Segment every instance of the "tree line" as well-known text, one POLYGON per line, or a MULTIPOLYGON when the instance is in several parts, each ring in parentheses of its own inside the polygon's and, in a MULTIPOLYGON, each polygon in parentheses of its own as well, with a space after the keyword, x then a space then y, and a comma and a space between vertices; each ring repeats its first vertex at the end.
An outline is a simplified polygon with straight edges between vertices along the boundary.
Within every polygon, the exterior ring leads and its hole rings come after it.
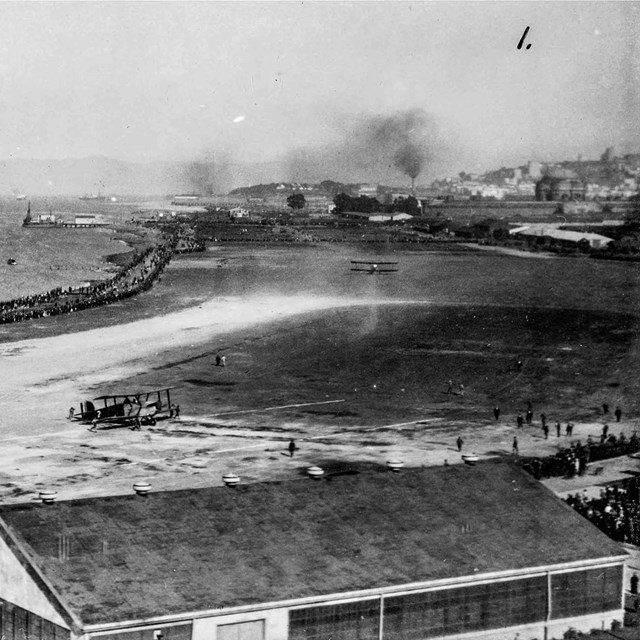
MULTIPOLYGON (((332 199, 335 206, 335 213, 340 214, 346 212, 373 213, 404 213, 415 216, 420 214, 420 207, 418 201, 415 197, 411 196, 404 198, 398 198, 388 203, 382 203, 376 198, 361 195, 356 197, 350 196, 343 192, 338 194, 332 199)), ((304 194, 297 192, 288 196, 287 201, 287 205, 293 210, 299 210, 304 208, 306 201, 304 194)))

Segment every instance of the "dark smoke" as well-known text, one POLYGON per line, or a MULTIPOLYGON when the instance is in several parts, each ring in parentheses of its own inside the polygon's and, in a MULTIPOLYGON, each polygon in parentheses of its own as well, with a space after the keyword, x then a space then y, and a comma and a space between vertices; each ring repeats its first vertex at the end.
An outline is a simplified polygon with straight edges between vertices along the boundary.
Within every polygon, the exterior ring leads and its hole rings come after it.
POLYGON ((397 166, 414 180, 420 173, 425 157, 420 148, 412 143, 409 143, 399 150, 396 154, 394 159, 397 166))
POLYGON ((433 124, 427 114, 419 110, 413 110, 385 117, 378 116, 372 119, 370 124, 371 142, 380 152, 391 157, 395 167, 403 173, 414 179, 421 173, 423 164, 427 160, 429 153, 429 139, 434 129, 433 124))
POLYGON ((445 147, 433 118, 423 110, 415 109, 387 116, 379 115, 341 118, 336 124, 335 142, 319 147, 298 148, 289 153, 280 172, 281 179, 300 182, 318 182, 329 179, 345 182, 374 182, 386 184, 396 183, 401 175, 414 179, 427 171, 432 174, 441 167, 433 167, 434 160, 442 160, 445 154, 445 147))
POLYGON ((190 162, 185 165, 183 171, 182 180, 187 190, 191 193, 208 196, 225 192, 228 188, 230 179, 228 158, 222 154, 215 152, 208 152, 199 159, 190 162))

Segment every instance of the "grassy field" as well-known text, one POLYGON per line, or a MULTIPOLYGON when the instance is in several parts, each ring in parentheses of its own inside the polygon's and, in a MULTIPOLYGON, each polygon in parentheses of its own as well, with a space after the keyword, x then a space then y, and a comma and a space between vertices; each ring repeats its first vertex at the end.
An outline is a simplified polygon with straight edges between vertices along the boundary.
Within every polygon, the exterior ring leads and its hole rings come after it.
POLYGON ((191 414, 207 415, 265 407, 340 399, 340 404, 288 410, 288 419, 321 424, 378 425, 436 416, 460 420, 490 419, 495 404, 514 420, 532 401, 536 413, 544 412, 552 420, 585 420, 598 416, 602 402, 622 406, 625 416, 639 414, 638 305, 638 271, 631 265, 593 263, 587 259, 537 260, 483 253, 402 251, 389 254, 400 262, 400 273, 385 276, 350 273, 349 258, 362 255, 353 248, 331 249, 225 249, 175 260, 158 289, 130 303, 121 313, 135 317, 161 307, 166 309, 216 296, 330 295, 361 300, 360 307, 325 312, 226 336, 205 348, 181 349, 161 367, 136 378, 108 384, 110 392, 133 386, 178 385, 181 405, 191 414), (215 355, 220 351, 227 356, 227 368, 215 367, 215 355), (449 380, 454 381, 454 393, 447 393, 449 380))

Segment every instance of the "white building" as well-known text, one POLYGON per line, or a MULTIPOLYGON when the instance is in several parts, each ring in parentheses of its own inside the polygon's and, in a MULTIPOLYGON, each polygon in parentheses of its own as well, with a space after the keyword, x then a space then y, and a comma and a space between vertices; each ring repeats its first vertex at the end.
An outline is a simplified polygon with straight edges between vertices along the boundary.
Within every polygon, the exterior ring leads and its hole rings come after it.
POLYGON ((554 226, 548 226, 543 224, 526 225, 509 230, 509 234, 527 237, 542 237, 557 241, 561 243, 572 245, 577 245, 583 241, 587 241, 591 248, 603 248, 613 241, 612 239, 602 235, 588 232, 574 231, 560 229, 554 226))

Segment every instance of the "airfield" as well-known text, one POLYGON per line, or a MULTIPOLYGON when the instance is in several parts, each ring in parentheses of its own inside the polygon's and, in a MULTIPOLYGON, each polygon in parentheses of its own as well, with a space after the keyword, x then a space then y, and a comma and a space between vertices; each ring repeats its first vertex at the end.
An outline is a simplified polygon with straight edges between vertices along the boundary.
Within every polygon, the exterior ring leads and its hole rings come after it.
POLYGON ((145 479, 157 490, 222 484, 221 475, 232 470, 245 482, 302 476, 309 465, 344 471, 353 462, 384 465, 389 458, 401 458, 408 467, 460 463, 455 441, 460 434, 466 450, 484 457, 511 457, 514 434, 522 455, 545 455, 569 444, 569 437, 555 437, 554 421, 575 422, 574 440, 598 439, 603 423, 601 403, 622 407, 624 417, 618 426, 610 416, 611 433, 631 433, 639 426, 638 275, 637 265, 484 250, 458 245, 368 245, 213 246, 204 253, 176 256, 152 291, 107 307, 0 328, 0 355, 3 375, 0 422, 0 497, 6 502, 35 499, 42 488, 56 489, 59 499, 130 492, 133 481, 145 479), (164 420, 135 432, 123 427, 90 433, 86 426, 66 419, 69 408, 98 395, 173 386, 172 398, 182 408, 180 420, 164 420), (352 273, 349 260, 397 260, 399 272, 388 274, 352 273), (516 429, 516 415, 525 413, 528 401, 534 406, 534 426, 516 429), (539 418, 543 412, 552 426, 550 440, 543 439, 539 418), (225 354, 227 367, 214 366, 217 353, 225 354), (291 458, 286 447, 293 438, 299 448, 291 458), (501 407, 500 420, 494 420, 493 407, 501 407))

